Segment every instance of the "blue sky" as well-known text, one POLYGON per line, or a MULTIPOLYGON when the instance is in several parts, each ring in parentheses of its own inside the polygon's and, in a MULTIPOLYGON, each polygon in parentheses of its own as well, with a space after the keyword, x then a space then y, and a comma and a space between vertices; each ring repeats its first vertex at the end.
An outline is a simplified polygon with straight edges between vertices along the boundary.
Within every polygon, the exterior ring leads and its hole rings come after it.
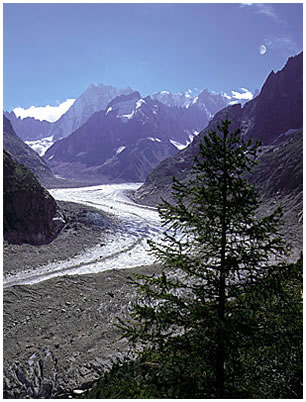
POLYGON ((83 4, 77 3, 73 4, 4 4, 3 18, 4 22, 3 48, 4 62, 4 110, 11 110, 15 107, 27 108, 31 106, 57 105, 69 98, 76 98, 92 83, 102 83, 120 87, 130 86, 144 96, 165 89, 175 92, 196 88, 228 92, 245 88, 253 91, 260 88, 271 70, 277 71, 283 67, 288 57, 299 53, 302 49, 302 26, 303 12, 301 3, 241 4, 220 3, 134 4, 83 4), (265 45, 266 53, 260 54, 259 47, 265 45))

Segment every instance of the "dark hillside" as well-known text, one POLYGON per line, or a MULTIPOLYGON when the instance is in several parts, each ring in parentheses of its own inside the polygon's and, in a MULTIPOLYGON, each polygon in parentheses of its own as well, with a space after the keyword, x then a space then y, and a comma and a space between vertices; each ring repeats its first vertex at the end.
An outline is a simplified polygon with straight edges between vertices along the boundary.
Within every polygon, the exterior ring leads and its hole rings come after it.
POLYGON ((3 187, 4 199, 3 204, 4 212, 3 216, 4 232, 4 239, 12 243, 20 244, 23 243, 28 243, 36 245, 47 243, 54 239, 64 223, 63 217, 55 201, 45 189, 41 186, 39 182, 30 170, 23 165, 13 160, 5 150, 3 154, 4 162, 4 174, 3 187))
POLYGON ((47 165, 40 156, 20 139, 15 132, 9 119, 7 119, 3 114, 3 146, 6 151, 17 161, 22 164, 28 167, 35 175, 43 185, 47 186, 52 185, 57 183, 57 181, 51 172, 47 165))

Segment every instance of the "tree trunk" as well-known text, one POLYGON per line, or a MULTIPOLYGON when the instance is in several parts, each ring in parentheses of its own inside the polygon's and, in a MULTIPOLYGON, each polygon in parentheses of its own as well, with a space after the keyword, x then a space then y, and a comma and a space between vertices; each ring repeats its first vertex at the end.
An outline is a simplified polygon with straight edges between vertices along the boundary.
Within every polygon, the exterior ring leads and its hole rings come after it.
POLYGON ((223 169, 223 177, 222 200, 222 209, 221 222, 222 226, 221 247, 221 261, 220 266, 219 289, 218 317, 217 338, 216 372, 216 380, 217 398, 224 398, 225 388, 225 330, 224 332, 225 324, 225 301, 226 297, 225 293, 226 263, 226 240, 227 224, 226 220, 227 210, 227 188, 228 184, 227 175, 227 165, 226 142, 228 131, 228 126, 226 125, 223 129, 223 162, 224 160, 223 169))

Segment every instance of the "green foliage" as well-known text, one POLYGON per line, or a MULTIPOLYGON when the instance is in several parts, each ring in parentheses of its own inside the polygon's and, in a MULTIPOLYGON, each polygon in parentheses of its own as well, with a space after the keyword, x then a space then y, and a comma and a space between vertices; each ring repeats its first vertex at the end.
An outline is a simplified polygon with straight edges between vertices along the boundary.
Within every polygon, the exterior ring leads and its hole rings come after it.
MULTIPOLYGON (((302 346, 303 341, 302 330, 302 258, 295 264, 289 264, 283 272, 265 283, 265 290, 260 287, 253 289, 252 296, 241 291, 240 298, 245 305, 244 314, 240 310, 240 315, 233 318, 227 330, 227 340, 229 347, 226 364, 227 370, 227 396, 231 398, 291 398, 303 398, 302 383, 302 346), (269 294, 268 299, 263 296, 269 294)), ((195 331, 187 336, 178 336, 161 351, 156 348, 148 348, 134 360, 127 359, 116 363, 112 368, 84 398, 179 398, 183 399, 198 398, 215 398, 214 363, 215 358, 213 332, 211 327, 206 327, 202 333, 195 331)), ((231 307, 233 311, 236 304, 236 299, 231 307)))
POLYGON ((240 130, 229 133, 230 121, 225 120, 219 128, 205 136, 196 159, 192 177, 186 185, 174 179, 173 185, 175 205, 165 202, 158 209, 165 229, 164 240, 161 244, 151 243, 152 251, 164 269, 160 276, 135 275, 131 282, 138 289, 139 299, 135 305, 131 320, 120 324, 121 328, 138 355, 137 360, 120 363, 103 379, 98 389, 104 389, 99 397, 115 397, 194 398, 292 398, 301 396, 301 268, 301 262, 289 265, 283 262, 288 249, 280 235, 279 229, 282 213, 280 209, 261 219, 256 218, 256 210, 259 204, 258 195, 253 187, 245 179, 246 173, 251 171, 255 163, 259 144, 240 137, 240 130))

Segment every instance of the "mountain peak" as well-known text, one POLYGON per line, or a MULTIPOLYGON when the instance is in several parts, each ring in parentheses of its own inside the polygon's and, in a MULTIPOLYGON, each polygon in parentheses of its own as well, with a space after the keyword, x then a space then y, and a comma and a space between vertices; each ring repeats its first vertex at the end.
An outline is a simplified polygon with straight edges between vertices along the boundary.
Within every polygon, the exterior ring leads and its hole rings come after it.
POLYGON ((141 96, 139 92, 138 91, 134 91, 128 94, 122 94, 118 96, 111 100, 111 102, 106 107, 113 106, 118 103, 124 101, 128 101, 137 99, 137 100, 141 98, 141 96))

